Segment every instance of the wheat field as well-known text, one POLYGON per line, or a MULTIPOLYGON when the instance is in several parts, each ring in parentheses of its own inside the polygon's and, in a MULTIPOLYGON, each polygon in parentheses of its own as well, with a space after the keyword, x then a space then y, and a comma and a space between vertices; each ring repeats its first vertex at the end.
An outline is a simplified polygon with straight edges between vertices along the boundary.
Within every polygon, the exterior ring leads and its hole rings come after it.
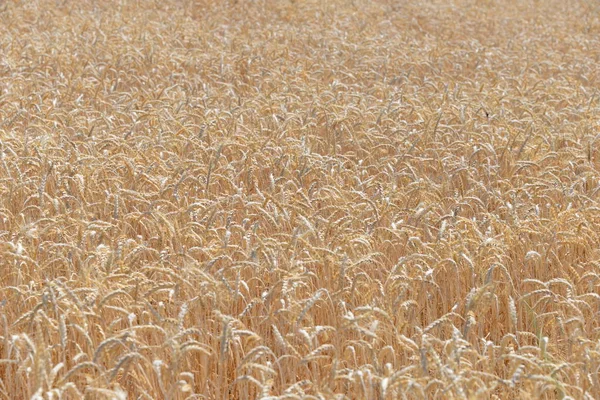
POLYGON ((600 78, 600 2, 589 0, 416 0, 237 0, 105 0, 0 0, 0 399, 600 399, 600 78))

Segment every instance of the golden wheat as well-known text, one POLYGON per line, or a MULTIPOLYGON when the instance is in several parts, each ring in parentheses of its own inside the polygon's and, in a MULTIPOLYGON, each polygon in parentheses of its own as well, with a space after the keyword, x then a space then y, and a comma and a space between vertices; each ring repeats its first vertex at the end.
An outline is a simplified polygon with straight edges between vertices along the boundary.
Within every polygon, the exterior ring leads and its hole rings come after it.
POLYGON ((600 221, 599 94, 600 4, 582 0, 515 1, 269 0, 62 1, 36 0, 0 3, 0 397, 7 399, 238 399, 600 398, 600 221))

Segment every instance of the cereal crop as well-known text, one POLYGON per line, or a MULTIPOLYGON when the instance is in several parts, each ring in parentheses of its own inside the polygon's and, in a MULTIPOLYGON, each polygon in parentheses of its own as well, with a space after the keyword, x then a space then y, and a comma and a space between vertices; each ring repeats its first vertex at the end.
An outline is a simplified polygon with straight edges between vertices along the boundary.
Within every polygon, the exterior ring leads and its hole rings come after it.
POLYGON ((600 397, 600 2, 593 0, 102 0, 0 0, 0 399, 594 399, 600 397))

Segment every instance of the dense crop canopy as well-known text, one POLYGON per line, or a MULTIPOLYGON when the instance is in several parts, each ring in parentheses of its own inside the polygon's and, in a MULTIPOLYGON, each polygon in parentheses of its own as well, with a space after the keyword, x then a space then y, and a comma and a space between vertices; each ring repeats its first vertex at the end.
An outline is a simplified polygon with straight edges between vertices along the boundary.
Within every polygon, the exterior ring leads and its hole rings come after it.
POLYGON ((566 398, 600 398, 600 184, 599 119, 600 6, 597 1, 355 0, 0 1, 0 397, 9 399, 225 399, 566 398))

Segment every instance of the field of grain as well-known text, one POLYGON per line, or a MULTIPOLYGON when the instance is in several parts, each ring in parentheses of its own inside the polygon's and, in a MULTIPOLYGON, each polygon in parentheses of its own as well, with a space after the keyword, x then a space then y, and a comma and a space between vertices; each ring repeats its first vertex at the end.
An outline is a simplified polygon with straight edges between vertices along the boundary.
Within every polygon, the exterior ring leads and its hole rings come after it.
POLYGON ((0 0, 0 399, 15 399, 537 399, 600 399, 600 2, 589 0, 415 0, 236 0, 106 0, 0 0))

